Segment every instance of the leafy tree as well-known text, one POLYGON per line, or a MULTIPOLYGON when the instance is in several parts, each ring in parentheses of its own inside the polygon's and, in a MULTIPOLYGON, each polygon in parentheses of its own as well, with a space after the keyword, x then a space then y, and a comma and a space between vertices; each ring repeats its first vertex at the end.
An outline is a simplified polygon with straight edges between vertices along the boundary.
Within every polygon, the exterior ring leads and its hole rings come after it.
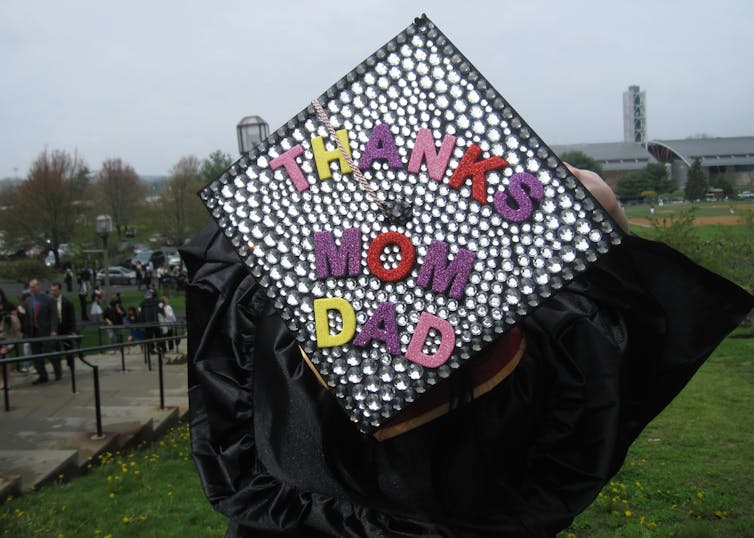
POLYGON ((25 180, 21 183, 5 192, 3 210, 0 214, 0 228, 4 233, 4 238, 7 244, 16 248, 46 245, 54 251, 56 266, 59 263, 58 247, 72 238, 79 223, 78 217, 86 207, 85 195, 89 185, 89 171, 86 165, 76 156, 60 150, 49 152, 45 150, 34 161, 25 180))
POLYGON ((670 193, 674 188, 673 182, 668 173, 668 170, 665 164, 659 163, 648 163, 644 169, 644 174, 652 190, 662 194, 670 193))
POLYGON ((599 162, 580 151, 569 151, 560 156, 561 160, 577 168, 594 171, 600 176, 604 176, 604 172, 602 167, 599 162))
POLYGON ((202 163, 200 173, 203 183, 207 184, 216 179, 226 170, 230 167, 233 161, 230 155, 218 150, 216 150, 209 155, 202 163))
POLYGON ((736 193, 733 176, 734 172, 732 167, 728 167, 724 174, 718 174, 711 182, 711 187, 720 188, 727 197, 734 197, 736 193))
POLYGON ((704 198, 708 187, 706 178, 702 168, 700 159, 696 158, 692 164, 688 174, 688 178, 685 190, 685 198, 688 200, 698 200, 704 198))
POLYGON ((133 223, 135 212, 145 195, 145 189, 134 169, 120 159, 110 159, 103 162, 102 168, 98 174, 95 186, 104 206, 108 209, 119 237, 124 233, 129 224, 133 223))
POLYGON ((645 191, 652 190, 649 182, 642 172, 642 170, 632 170, 621 175, 615 190, 617 197, 623 200, 637 200, 642 198, 641 193, 645 191))
POLYGON ((622 175, 616 187, 616 193, 618 197, 624 200, 636 200, 647 197, 642 193, 649 192, 655 192, 654 197, 659 193, 669 193, 672 189, 672 181, 669 177, 665 165, 658 163, 650 163, 642 169, 628 172, 622 175))
POLYGON ((203 178, 200 171, 201 165, 199 159, 194 156, 187 156, 180 159, 178 163, 172 168, 166 185, 161 195, 161 202, 158 208, 156 226, 173 245, 181 245, 210 221, 210 216, 197 194, 198 190, 203 187, 203 178))

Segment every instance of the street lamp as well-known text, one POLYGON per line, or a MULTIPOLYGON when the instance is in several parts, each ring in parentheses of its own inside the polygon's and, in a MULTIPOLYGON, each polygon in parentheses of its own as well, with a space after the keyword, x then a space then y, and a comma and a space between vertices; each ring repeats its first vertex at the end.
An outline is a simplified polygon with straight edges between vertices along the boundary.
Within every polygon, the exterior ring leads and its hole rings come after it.
POLYGON ((105 271, 105 296, 109 297, 110 288, 109 275, 109 257, 107 244, 108 238, 112 230, 112 219, 110 215, 100 215, 96 217, 96 232, 98 236, 102 238, 103 242, 104 261, 105 271))
POLYGON ((253 149, 263 140, 269 135, 269 127, 266 121, 259 116, 253 115, 244 117, 237 125, 237 132, 239 153, 245 154, 253 149))

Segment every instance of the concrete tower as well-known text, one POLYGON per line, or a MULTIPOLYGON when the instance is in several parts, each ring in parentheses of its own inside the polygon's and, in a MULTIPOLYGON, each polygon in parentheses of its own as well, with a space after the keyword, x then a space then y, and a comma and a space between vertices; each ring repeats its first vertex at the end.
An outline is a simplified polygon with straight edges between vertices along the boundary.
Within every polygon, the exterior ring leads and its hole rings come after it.
POLYGON ((624 142, 637 142, 642 144, 646 144, 646 96, 644 91, 640 91, 639 85, 632 85, 623 94, 624 128, 624 142))

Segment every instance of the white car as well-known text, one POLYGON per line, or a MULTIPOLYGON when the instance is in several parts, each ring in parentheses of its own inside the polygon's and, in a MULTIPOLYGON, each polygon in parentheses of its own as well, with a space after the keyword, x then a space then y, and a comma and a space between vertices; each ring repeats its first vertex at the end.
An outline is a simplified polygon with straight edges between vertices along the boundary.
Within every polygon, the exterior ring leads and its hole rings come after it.
MULTIPOLYGON (((132 285, 136 283, 136 271, 120 266, 112 266, 108 268, 107 274, 110 284, 117 284, 132 285)), ((96 278, 102 283, 104 283, 106 274, 104 270, 97 271, 96 278)))

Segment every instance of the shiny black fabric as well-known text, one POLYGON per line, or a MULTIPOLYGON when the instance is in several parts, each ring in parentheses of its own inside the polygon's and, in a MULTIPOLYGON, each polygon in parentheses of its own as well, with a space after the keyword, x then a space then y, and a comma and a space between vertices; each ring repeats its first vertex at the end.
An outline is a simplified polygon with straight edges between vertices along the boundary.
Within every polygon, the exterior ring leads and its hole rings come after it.
POLYGON ((752 306, 752 297, 729 282, 697 266, 666 246, 632 237, 523 322, 528 349, 515 371, 491 392, 430 423, 382 443, 360 434, 300 358, 297 344, 223 236, 212 225, 182 251, 191 277, 186 301, 189 320, 189 373, 192 450, 209 501, 231 520, 227 536, 552 536, 591 502, 623 462, 628 447, 646 424, 677 394, 719 342, 752 306))

